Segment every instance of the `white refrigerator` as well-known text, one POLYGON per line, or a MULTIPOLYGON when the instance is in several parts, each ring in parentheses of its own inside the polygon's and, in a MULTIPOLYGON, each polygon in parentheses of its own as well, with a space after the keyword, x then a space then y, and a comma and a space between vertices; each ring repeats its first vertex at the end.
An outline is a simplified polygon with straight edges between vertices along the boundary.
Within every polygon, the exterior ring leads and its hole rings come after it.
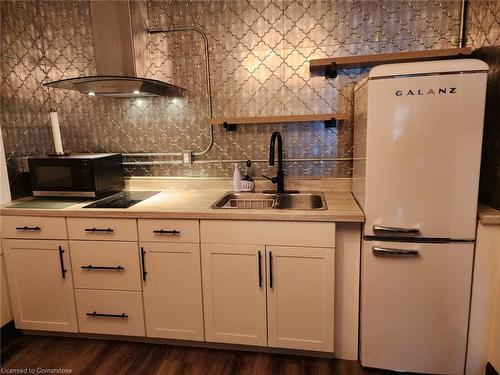
POLYGON ((360 359, 363 366, 401 371, 438 374, 463 374, 465 365, 473 260, 482 135, 488 66, 482 61, 471 59, 451 60, 383 65, 373 68, 367 78, 356 86, 354 104, 354 167, 353 192, 366 217, 362 245, 360 319, 360 359))

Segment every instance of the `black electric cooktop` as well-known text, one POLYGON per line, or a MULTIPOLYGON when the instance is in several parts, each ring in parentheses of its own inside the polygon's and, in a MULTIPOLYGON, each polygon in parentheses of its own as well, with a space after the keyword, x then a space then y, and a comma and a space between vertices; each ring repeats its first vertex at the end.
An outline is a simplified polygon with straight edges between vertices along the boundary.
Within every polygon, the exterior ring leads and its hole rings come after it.
POLYGON ((82 208, 127 208, 132 206, 142 201, 159 193, 161 191, 122 191, 122 192, 100 200, 88 205, 87 205, 82 208))

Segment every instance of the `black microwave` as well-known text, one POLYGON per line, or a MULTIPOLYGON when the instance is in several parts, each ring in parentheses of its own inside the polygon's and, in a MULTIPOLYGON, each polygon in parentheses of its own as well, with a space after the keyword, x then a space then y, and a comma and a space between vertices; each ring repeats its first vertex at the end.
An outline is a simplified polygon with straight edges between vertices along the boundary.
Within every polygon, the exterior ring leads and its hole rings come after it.
POLYGON ((100 198, 122 191, 124 186, 122 155, 114 153, 99 153, 95 154, 73 154, 66 156, 59 156, 28 159, 29 172, 34 196, 67 197, 77 197, 100 198))

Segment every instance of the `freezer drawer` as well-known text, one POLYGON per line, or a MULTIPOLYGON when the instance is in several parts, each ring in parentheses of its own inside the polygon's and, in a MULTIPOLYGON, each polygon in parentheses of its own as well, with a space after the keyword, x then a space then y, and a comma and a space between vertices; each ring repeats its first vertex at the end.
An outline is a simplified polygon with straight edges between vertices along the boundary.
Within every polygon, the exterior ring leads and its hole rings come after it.
POLYGON ((363 241, 362 254, 361 287, 360 356, 362 365, 368 367, 423 373, 444 374, 460 374, 464 372, 474 244, 470 243, 452 243, 436 244, 363 241))
POLYGON ((396 227, 420 230, 419 237, 463 239, 474 239, 477 203, 487 73, 469 73, 370 80, 368 90, 366 162, 366 197, 361 203, 366 216, 365 235, 385 235, 386 231, 373 232, 373 226, 396 227))

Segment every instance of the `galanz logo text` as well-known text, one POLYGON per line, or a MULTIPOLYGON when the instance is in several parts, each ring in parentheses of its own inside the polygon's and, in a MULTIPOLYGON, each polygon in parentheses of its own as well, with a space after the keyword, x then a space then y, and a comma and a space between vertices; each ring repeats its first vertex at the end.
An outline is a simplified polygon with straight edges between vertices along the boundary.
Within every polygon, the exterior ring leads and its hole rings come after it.
POLYGON ((396 96, 417 96, 432 95, 455 94, 456 92, 456 88, 454 87, 447 87, 449 88, 424 89, 416 88, 418 89, 408 90, 397 90, 395 93, 396 96))

